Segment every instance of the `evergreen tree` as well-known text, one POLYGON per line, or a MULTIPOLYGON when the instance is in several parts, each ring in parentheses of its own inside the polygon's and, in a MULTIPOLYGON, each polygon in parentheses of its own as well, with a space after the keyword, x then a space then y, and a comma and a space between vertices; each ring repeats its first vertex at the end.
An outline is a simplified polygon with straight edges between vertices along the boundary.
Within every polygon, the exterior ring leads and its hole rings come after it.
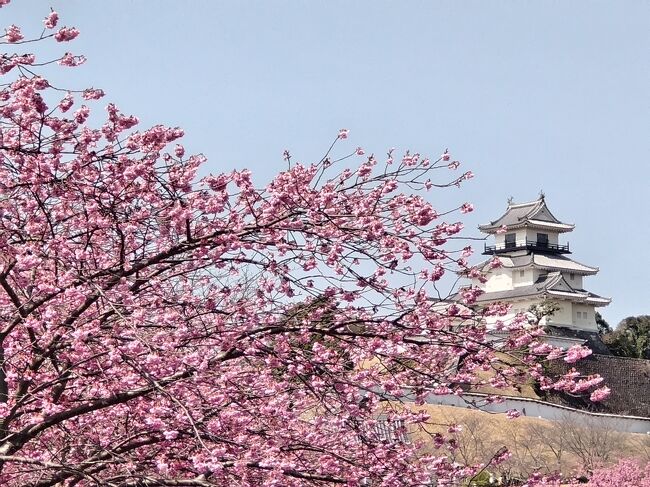
POLYGON ((614 355, 626 357, 650 359, 650 315, 640 315, 642 316, 630 317, 623 319, 614 331, 605 335, 603 339, 614 355))

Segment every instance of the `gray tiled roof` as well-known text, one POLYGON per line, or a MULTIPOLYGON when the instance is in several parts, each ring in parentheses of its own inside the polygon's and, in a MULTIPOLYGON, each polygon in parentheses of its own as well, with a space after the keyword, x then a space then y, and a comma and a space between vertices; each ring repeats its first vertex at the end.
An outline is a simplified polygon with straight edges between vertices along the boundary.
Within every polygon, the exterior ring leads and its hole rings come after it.
MULTIPOLYGON (((498 257, 504 267, 509 268, 513 268, 526 267, 532 265, 536 267, 551 270, 564 270, 577 273, 594 274, 598 272, 598 268, 585 265, 561 255, 529 253, 525 255, 515 256, 500 256, 498 257)), ((488 259, 476 265, 479 269, 483 269, 491 263, 492 259, 488 259)))
POLYGON ((589 266, 582 264, 562 255, 544 254, 534 254, 534 262, 537 267, 567 270, 579 273, 597 273, 599 268, 589 266))
POLYGON ((530 296, 535 296, 543 294, 546 290, 543 286, 532 285, 530 286, 522 286, 509 290, 494 292, 487 292, 481 295, 477 298, 477 302, 484 302, 508 300, 514 298, 530 296))
POLYGON ((559 231, 568 231, 573 229, 573 225, 563 223, 553 216, 547 207, 544 198, 541 198, 532 202, 520 204, 509 204, 505 213, 499 218, 487 224, 478 226, 480 230, 485 231, 495 230, 505 225, 507 227, 518 227, 528 223, 532 226, 537 226, 541 225, 555 228, 559 231))
POLYGON ((487 292, 481 295, 477 298, 477 302, 483 302, 506 301, 513 298, 533 296, 538 296, 547 293, 553 294, 579 300, 604 300, 609 302, 608 298, 604 298, 600 296, 582 289, 575 289, 565 280, 560 272, 551 272, 546 275, 540 276, 536 282, 531 285, 515 287, 514 289, 494 292, 487 292))
POLYGON ((512 298, 528 296, 534 296, 542 294, 559 282, 561 278, 561 274, 557 272, 553 273, 550 273, 545 276, 541 276, 533 285, 515 287, 514 289, 494 292, 487 292, 481 295, 477 299, 477 301, 482 302, 507 300, 512 298))

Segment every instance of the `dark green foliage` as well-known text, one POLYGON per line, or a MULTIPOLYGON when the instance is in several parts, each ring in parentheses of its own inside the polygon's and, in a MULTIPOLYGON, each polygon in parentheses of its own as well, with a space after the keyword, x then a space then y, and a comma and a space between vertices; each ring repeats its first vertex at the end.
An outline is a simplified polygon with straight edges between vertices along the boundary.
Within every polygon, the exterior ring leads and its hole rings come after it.
POLYGON ((650 315, 643 315, 635 317, 629 317, 621 321, 615 330, 603 336, 603 340, 614 355, 625 357, 650 359, 650 315))
POLYGON ((613 331, 610 325, 609 324, 602 316, 599 312, 595 312, 595 320, 598 327, 598 330, 600 335, 604 335, 612 332, 613 331))

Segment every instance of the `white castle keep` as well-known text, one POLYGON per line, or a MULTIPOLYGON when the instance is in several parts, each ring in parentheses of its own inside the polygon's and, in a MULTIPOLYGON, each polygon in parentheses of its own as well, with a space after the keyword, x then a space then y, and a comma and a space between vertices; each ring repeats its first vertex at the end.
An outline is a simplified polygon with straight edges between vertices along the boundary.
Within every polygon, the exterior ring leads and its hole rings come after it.
POLYGON ((478 227, 482 232, 494 236, 496 241, 491 245, 486 244, 482 254, 499 257, 502 267, 491 268, 489 260, 478 265, 486 273, 487 281, 482 284, 477 278, 472 282, 485 292, 476 300, 479 306, 499 301, 512 305, 511 314, 498 319, 505 321, 514 318, 515 314, 528 311, 532 306, 551 301, 556 305, 557 309, 552 315, 543 318, 542 325, 578 332, 598 332, 595 316, 596 308, 608 305, 611 300, 585 290, 583 280, 587 276, 596 274, 599 269, 575 261, 566 256, 570 253, 569 245, 561 243, 560 235, 574 230, 574 225, 561 222, 549 212, 543 195, 535 201, 519 204, 509 203, 506 212, 496 220, 478 227))

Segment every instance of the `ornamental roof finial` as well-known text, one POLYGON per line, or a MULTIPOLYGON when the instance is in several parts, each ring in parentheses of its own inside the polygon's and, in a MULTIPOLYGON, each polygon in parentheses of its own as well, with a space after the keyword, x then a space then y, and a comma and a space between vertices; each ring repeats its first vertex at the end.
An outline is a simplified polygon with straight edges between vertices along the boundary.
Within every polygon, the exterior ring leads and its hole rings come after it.
POLYGON ((507 204, 510 205, 512 205, 514 202, 514 198, 513 196, 509 196, 507 200, 507 204))
POLYGON ((539 193, 539 199, 543 201, 544 201, 545 195, 543 190, 541 189, 539 193))

